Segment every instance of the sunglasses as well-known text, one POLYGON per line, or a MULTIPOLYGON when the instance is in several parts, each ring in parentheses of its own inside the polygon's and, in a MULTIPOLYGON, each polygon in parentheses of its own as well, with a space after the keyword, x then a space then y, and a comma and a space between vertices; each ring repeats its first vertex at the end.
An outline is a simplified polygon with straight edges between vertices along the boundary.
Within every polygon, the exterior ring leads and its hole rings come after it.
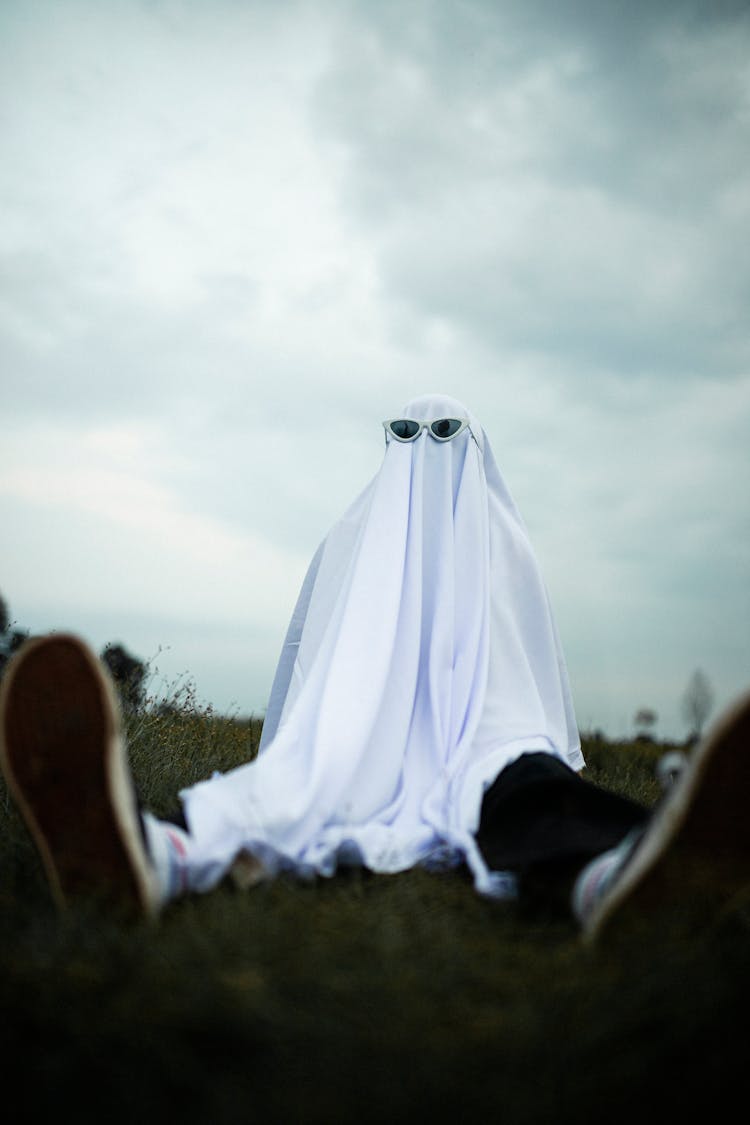
POLYGON ((468 419, 446 418, 438 419, 431 422, 418 422, 414 420, 402 418, 384 421, 383 425, 386 432, 386 443, 389 435, 399 442, 410 442, 419 437, 423 430, 427 430, 436 441, 445 442, 452 440, 467 428, 471 431, 468 419))

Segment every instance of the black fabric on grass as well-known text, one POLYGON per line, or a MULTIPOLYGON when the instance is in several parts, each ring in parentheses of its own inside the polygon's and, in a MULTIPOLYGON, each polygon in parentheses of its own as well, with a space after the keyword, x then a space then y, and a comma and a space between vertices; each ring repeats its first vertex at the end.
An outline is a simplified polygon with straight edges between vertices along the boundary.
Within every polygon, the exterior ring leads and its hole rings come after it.
POLYGON ((568 912, 572 885, 578 872, 595 856, 617 845, 634 828, 645 825, 650 816, 650 811, 636 802, 587 782, 556 757, 542 752, 523 755, 500 773, 484 795, 476 840, 490 869, 513 871, 518 877, 521 902, 526 908, 568 912))

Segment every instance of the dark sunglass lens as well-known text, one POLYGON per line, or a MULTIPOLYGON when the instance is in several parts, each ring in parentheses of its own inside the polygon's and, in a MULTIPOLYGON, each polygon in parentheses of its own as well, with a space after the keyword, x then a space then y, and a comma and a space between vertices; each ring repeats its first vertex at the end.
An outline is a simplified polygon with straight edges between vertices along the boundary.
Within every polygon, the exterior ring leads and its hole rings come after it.
POLYGON ((415 421, 404 419, 391 422, 390 429, 396 437, 402 440, 407 440, 415 437, 419 430, 419 424, 415 421))
POLYGON ((435 421, 431 425, 432 432, 437 438, 447 439, 456 435, 461 428, 462 424, 461 420, 455 419, 448 418, 435 421))

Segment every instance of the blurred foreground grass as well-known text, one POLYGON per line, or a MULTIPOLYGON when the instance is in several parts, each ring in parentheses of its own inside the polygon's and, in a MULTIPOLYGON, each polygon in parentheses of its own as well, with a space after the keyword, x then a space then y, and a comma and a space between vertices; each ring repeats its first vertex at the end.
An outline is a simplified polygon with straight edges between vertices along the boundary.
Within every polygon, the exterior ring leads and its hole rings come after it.
MULTIPOLYGON (((156 924, 121 924, 80 906, 61 917, 55 914, 32 846, 3 788, 0 794, 0 916, 3 1092, 10 1122, 43 1122, 63 1114, 78 1122, 367 1122, 448 1120, 529 1123, 643 1122, 748 1113, 745 1067, 750 1038, 750 907, 740 904, 708 935, 666 941, 658 931, 614 949, 585 949, 570 925, 521 919, 513 907, 480 899, 464 874, 438 875, 417 871, 387 878, 354 871, 313 885, 282 879, 244 894, 227 888, 173 905, 156 924)), ((248 759, 256 750, 260 726, 194 713, 135 716, 130 723, 132 765, 141 796, 157 813, 170 811, 178 788, 248 759)), ((592 742, 586 746, 590 779, 651 804, 657 796, 652 767, 663 747, 592 742)))

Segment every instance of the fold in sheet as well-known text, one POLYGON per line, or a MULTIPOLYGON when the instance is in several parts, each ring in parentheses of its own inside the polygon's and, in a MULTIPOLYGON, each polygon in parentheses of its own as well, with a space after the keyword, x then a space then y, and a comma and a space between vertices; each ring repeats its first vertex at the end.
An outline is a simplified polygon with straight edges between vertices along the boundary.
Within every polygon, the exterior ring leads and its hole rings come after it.
POLYGON ((448 417, 468 418, 471 426, 453 440, 440 444, 424 431, 414 443, 387 442, 381 469, 323 541, 310 566, 284 642, 268 706, 259 756, 255 761, 186 789, 181 795, 191 835, 190 864, 193 889, 207 889, 221 879, 241 850, 257 856, 269 875, 286 868, 302 875, 331 875, 340 863, 359 863, 377 872, 398 872, 420 863, 430 866, 467 862, 479 892, 500 897, 514 894, 513 875, 488 871, 474 840, 484 791, 500 771, 524 752, 546 750, 578 770, 583 764, 566 670, 544 583, 523 522, 502 478, 483 429, 462 404, 444 396, 426 396, 408 403, 400 416, 420 421, 448 417))

